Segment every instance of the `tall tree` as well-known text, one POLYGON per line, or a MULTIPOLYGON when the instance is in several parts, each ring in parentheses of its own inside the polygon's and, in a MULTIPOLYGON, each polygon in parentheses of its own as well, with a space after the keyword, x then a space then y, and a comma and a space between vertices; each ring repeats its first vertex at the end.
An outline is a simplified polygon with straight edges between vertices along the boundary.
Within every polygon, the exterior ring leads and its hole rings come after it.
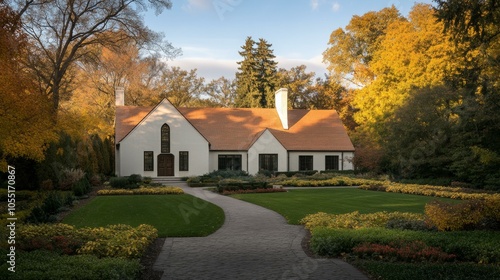
POLYGON ((281 88, 288 88, 288 98, 290 108, 310 108, 310 87, 312 86, 315 73, 313 72, 306 72, 306 65, 301 65, 296 67, 293 67, 289 70, 282 68, 278 69, 278 86, 281 88))
POLYGON ((271 48, 272 44, 261 38, 257 44, 251 37, 247 37, 244 45, 239 53, 244 59, 237 63, 240 65, 236 74, 236 89, 237 93, 236 102, 236 107, 268 107, 273 106, 274 100, 274 92, 276 88, 277 78, 277 64, 274 60, 275 57, 271 48))
POLYGON ((208 100, 204 104, 205 106, 214 107, 221 107, 230 108, 235 107, 236 90, 236 86, 234 80, 229 80, 223 77, 216 80, 212 80, 206 87, 205 92, 208 96, 208 100))
POLYGON ((405 20, 394 6, 376 12, 369 12, 361 16, 354 16, 349 23, 344 29, 340 28, 333 31, 328 42, 329 46, 323 54, 323 61, 328 64, 328 69, 333 78, 346 80, 350 83, 360 87, 369 84, 375 77, 369 66, 374 54, 378 49, 380 45, 380 41, 384 38, 386 31, 388 25, 394 22, 405 20))
POLYGON ((259 92, 257 86, 257 74, 255 70, 258 63, 255 56, 255 41, 251 37, 247 37, 241 51, 239 51, 240 56, 242 56, 243 60, 239 62, 238 72, 236 74, 236 90, 237 94, 236 99, 236 107, 254 107, 255 105, 253 102, 255 96, 259 96, 259 92))
POLYGON ((6 158, 25 158, 39 161, 43 159, 47 143, 57 139, 53 124, 48 113, 50 105, 46 96, 38 93, 35 78, 29 74, 20 62, 24 60, 30 49, 29 43, 20 25, 17 15, 4 1, 0 0, 0 136, 0 171, 4 172, 7 168, 6 158))
POLYGON ((443 24, 436 22, 435 13, 430 5, 417 4, 410 10, 408 21, 396 21, 387 26, 385 31, 386 36, 381 38, 369 64, 370 70, 376 77, 371 83, 358 91, 354 97, 353 105, 360 110, 355 114, 355 120, 361 125, 360 129, 369 130, 372 138, 381 141, 384 136, 385 122, 390 119, 396 109, 403 105, 410 95, 412 89, 433 86, 442 85, 446 74, 457 65, 458 60, 453 61, 450 59, 453 51, 453 45, 442 33, 443 24))
POLYGON ((451 36, 456 47, 453 59, 462 59, 462 63, 452 72, 447 76, 447 81, 461 96, 462 100, 460 105, 456 109, 458 117, 457 132, 457 140, 459 144, 454 152, 456 157, 452 165, 454 172, 463 180, 483 185, 495 185, 500 188, 500 144, 498 140, 500 133, 500 86, 498 82, 500 78, 500 20, 500 2, 493 0, 477 1, 467 0, 463 1, 447 0, 436 0, 438 19, 445 25, 445 32, 451 36))
POLYGON ((271 48, 272 44, 268 43, 265 39, 260 38, 258 44, 256 52, 257 65, 258 85, 257 87, 259 91, 260 95, 260 102, 259 107, 265 108, 274 106, 274 94, 276 89, 277 77, 276 78, 277 70, 277 62, 274 61, 275 57, 271 48))
POLYGON ((103 45, 114 48, 120 41, 133 39, 139 45, 171 56, 175 51, 170 44, 162 40, 161 36, 144 26, 140 13, 150 7, 154 8, 157 13, 161 13, 163 9, 172 7, 170 0, 112 0, 102 1, 88 0, 66 1, 52 0, 36 1, 32 0, 26 1, 16 0, 16 5, 24 30, 34 45, 29 57, 28 64, 38 76, 41 90, 51 98, 53 115, 57 114, 61 98, 71 93, 67 86, 70 79, 68 73, 78 60, 92 55, 93 46, 103 45))
POLYGON ((197 77, 196 68, 189 71, 183 70, 178 67, 172 67, 164 72, 162 79, 165 85, 158 97, 157 102, 164 98, 168 98, 173 105, 177 107, 188 107, 196 104, 197 100, 204 89, 204 78, 200 77, 197 77))

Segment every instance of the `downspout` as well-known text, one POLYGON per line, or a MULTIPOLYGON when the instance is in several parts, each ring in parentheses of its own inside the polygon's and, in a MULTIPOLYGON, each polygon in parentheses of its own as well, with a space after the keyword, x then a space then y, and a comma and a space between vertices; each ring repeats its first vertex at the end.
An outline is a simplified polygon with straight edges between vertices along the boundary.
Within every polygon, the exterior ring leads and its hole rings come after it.
POLYGON ((344 169, 344 153, 342 150, 341 155, 341 166, 342 170, 341 168, 342 172, 344 169))

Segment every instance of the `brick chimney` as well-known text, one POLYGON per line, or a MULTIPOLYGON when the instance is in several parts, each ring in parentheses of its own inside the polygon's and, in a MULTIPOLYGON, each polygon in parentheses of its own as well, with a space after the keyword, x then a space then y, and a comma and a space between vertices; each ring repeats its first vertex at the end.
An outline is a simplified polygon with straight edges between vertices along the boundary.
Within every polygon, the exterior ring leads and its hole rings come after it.
POLYGON ((288 99, 288 91, 286 88, 282 88, 275 92, 275 106, 283 127, 283 129, 288 130, 288 99))
POLYGON ((124 92, 124 87, 115 87, 115 105, 118 106, 124 106, 125 101, 124 92))

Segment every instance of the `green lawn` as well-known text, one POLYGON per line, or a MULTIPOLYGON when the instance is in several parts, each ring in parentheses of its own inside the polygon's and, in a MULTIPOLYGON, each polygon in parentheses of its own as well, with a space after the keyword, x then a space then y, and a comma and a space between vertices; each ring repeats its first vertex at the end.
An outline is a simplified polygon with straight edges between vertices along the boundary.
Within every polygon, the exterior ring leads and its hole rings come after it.
POLYGON ((149 224, 157 228, 159 237, 172 237, 205 236, 211 234, 221 227, 224 222, 224 214, 221 208, 205 201, 186 194, 181 195, 132 195, 110 196, 98 196, 86 205, 74 211, 65 218, 62 222, 79 227, 96 227, 105 226, 111 224, 127 224, 135 227, 141 224, 149 224))
MULTIPOLYGON (((289 190, 289 192, 283 193, 240 194, 231 196, 233 197, 271 209, 281 214, 292 224, 298 224, 300 220, 307 215, 322 212, 337 214, 346 213, 357 211, 361 213, 369 213, 381 211, 391 211, 423 213, 425 204, 437 198, 424 196, 362 190, 346 188, 318 189, 311 190, 303 189, 289 190)), ((451 199, 438 198, 441 200, 451 201, 451 199)))

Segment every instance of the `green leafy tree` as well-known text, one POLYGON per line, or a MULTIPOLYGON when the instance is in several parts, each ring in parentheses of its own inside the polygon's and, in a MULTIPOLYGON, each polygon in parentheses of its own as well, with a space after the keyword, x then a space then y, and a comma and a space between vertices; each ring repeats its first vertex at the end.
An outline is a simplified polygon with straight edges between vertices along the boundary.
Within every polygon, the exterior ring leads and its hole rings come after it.
POLYGON ((310 108, 310 89, 313 84, 313 81, 315 74, 314 72, 306 72, 306 65, 299 65, 301 66, 293 67, 289 70, 284 69, 280 68, 277 74, 278 76, 278 84, 280 88, 288 88, 288 98, 290 108, 310 108))

